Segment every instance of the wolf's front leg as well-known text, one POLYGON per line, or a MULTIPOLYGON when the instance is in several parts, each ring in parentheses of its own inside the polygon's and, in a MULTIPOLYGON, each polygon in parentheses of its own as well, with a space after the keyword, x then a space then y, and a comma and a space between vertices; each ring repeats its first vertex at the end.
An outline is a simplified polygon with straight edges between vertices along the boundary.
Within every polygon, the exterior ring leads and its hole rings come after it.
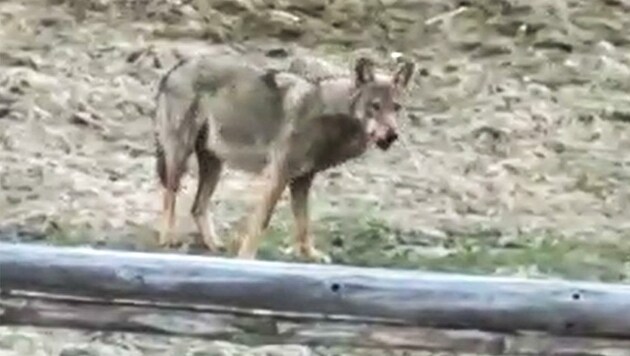
POLYGON ((309 223, 308 200, 309 192, 312 185, 314 174, 309 174, 293 179, 290 184, 291 202, 291 207, 294 219, 295 226, 294 239, 294 247, 290 250, 294 253, 307 260, 318 262, 329 262, 330 258, 315 248, 313 238, 309 230, 309 223))
POLYGON ((255 211, 248 220, 246 233, 241 239, 241 245, 238 254, 238 258, 249 259, 255 259, 260 237, 264 232, 268 225, 275 207, 287 184, 288 180, 288 175, 286 169, 285 164, 275 163, 268 166, 268 180, 262 192, 262 198, 259 204, 255 207, 255 211))

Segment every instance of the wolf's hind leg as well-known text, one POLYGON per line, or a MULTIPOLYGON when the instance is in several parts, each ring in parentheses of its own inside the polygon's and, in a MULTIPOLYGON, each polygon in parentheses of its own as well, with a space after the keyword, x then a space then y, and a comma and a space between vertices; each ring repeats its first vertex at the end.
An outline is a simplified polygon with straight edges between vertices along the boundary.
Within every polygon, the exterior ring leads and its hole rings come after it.
POLYGON ((191 212, 200 234, 201 239, 195 242, 199 245, 205 245, 210 251, 217 252, 222 245, 221 241, 217 237, 212 218, 212 214, 209 211, 210 200, 220 178, 222 167, 222 162, 217 158, 215 154, 206 148, 207 124, 201 130, 195 145, 195 151, 198 163, 199 171, 199 177, 196 195, 191 212))
POLYGON ((168 155, 161 144, 158 143, 157 156, 157 171, 163 191, 162 212, 162 225, 159 235, 159 244, 162 246, 175 246, 177 242, 173 235, 173 230, 175 229, 176 217, 176 205, 177 195, 180 185, 181 178, 185 170, 186 161, 189 154, 184 155, 176 160, 171 158, 176 155, 168 155))

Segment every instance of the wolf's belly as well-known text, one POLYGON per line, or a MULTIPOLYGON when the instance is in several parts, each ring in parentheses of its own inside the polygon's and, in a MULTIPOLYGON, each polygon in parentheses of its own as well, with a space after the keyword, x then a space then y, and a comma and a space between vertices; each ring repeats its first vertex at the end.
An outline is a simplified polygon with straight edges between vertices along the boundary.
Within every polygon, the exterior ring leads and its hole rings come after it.
MULTIPOLYGON (((215 145, 212 149, 219 159, 223 161, 228 167, 254 174, 260 174, 271 161, 272 153, 271 145, 260 146, 250 145, 232 145, 225 142, 221 144, 215 145)), ((301 176, 314 170, 316 163, 309 157, 298 150, 289 154, 288 163, 288 174, 290 178, 301 176)))
POLYGON ((222 141, 215 141, 213 145, 210 145, 210 148, 218 158, 231 168, 240 170, 256 174, 262 171, 269 161, 269 147, 256 145, 222 141))

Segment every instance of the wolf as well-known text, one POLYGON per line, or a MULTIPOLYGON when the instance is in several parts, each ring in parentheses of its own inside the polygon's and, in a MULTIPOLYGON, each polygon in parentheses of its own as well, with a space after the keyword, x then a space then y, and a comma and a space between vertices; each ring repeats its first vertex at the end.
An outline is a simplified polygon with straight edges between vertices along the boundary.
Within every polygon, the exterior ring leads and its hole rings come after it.
POLYGON ((287 69, 269 68, 249 64, 233 54, 193 57, 180 61, 163 76, 159 83, 153 124, 156 147, 157 171, 163 191, 162 224, 159 235, 160 245, 177 244, 174 234, 176 197, 187 160, 194 151, 198 165, 198 184, 191 212, 199 234, 196 243, 203 244, 211 251, 217 251, 223 244, 217 237, 209 210, 209 203, 224 167, 228 167, 259 175, 266 180, 260 198, 247 220, 245 230, 240 236, 237 257, 255 259, 260 237, 267 227, 276 204, 287 185, 290 193, 290 205, 294 220, 294 250, 304 259, 321 260, 325 255, 315 248, 309 229, 308 199, 313 180, 317 173, 361 155, 372 145, 386 151, 397 139, 399 134, 398 116, 403 95, 407 90, 415 69, 414 62, 405 60, 393 71, 377 71, 375 61, 362 55, 346 74, 308 78, 303 73, 304 66, 292 65, 287 69))

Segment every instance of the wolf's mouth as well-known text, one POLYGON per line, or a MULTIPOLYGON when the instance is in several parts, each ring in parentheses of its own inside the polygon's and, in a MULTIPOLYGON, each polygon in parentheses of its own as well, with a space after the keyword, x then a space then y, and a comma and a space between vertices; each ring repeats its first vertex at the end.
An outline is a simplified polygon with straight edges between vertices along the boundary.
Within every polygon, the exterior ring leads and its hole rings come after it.
POLYGON ((384 151, 388 150, 392 143, 391 141, 385 140, 379 140, 375 142, 378 148, 384 151))
POLYGON ((397 140, 398 136, 397 134, 393 133, 388 135, 387 136, 387 137, 380 139, 376 140, 375 144, 376 143, 377 147, 384 151, 389 149, 392 144, 397 140))

